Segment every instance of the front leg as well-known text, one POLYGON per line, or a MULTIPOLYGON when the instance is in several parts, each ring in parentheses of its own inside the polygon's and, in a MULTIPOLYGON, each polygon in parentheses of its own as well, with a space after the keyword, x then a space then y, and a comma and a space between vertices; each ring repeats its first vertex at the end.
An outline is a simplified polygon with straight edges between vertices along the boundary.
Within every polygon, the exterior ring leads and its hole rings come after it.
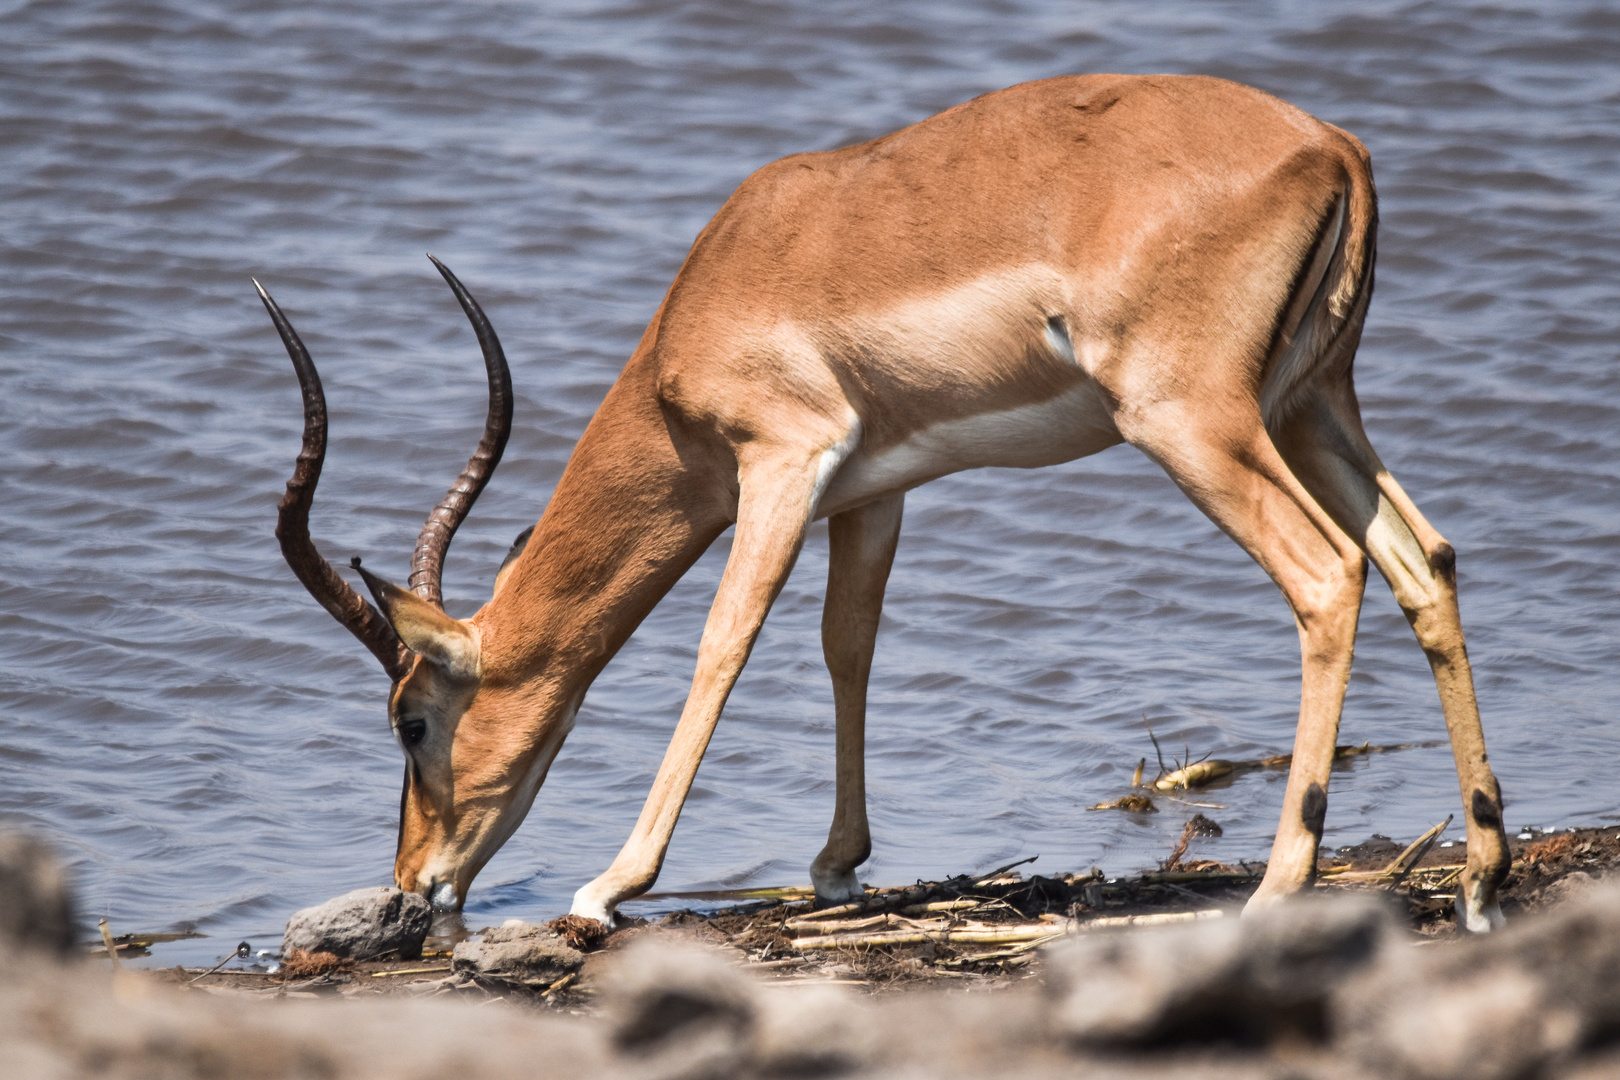
POLYGON ((871 853, 864 784, 864 730, 867 688, 886 582, 896 549, 903 508, 903 493, 829 518, 829 573, 822 628, 823 650, 833 683, 836 721, 836 785, 835 810, 826 845, 809 870, 819 905, 835 905, 861 899, 865 893, 854 871, 871 853))
POLYGON ((827 452, 750 462, 740 468, 738 514, 732 550, 702 635, 692 688, 649 795, 631 835, 606 872, 577 891, 570 912, 612 925, 617 904, 649 890, 657 879, 672 833, 726 700, 747 659, 766 614, 789 575, 829 470, 819 467, 827 452))

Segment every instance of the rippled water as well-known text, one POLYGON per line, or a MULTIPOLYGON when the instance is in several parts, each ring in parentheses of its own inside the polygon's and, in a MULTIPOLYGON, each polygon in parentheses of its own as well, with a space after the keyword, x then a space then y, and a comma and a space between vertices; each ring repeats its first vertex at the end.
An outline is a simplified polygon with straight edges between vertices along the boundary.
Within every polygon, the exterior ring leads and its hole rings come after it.
MULTIPOLYGON (((323 367, 333 441, 313 528, 334 559, 352 553, 402 579, 417 526, 477 441, 484 385, 472 335, 422 252, 443 257, 481 297, 506 342, 520 396, 508 459, 451 550, 445 585, 453 614, 476 609, 512 536, 537 517, 581 429, 625 359, 698 229, 749 171, 783 154, 869 139, 982 92, 1033 78, 1087 71, 1200 71, 1260 86, 1356 133, 1372 150, 1383 205, 1378 287, 1357 369, 1367 425, 1386 461, 1459 550, 1463 602, 1488 735, 1514 827, 1594 821, 1620 813, 1616 529, 1620 386, 1620 15, 1604 4, 1364 3, 1353 16, 1308 4, 693 2, 509 5, 149 2, 0 5, 0 507, 0 812, 53 838, 75 862, 86 912, 126 929, 195 924, 212 936, 272 941, 289 909, 389 877, 401 762, 383 721, 381 669, 306 596, 280 559, 271 528, 301 427, 295 380, 247 280, 258 274, 290 312, 323 367)), ((1298 641, 1280 594, 1144 457, 1125 446, 1059 469, 960 474, 912 494, 873 674, 869 770, 876 851, 862 878, 889 883, 1042 855, 1037 869, 1137 869, 1165 853, 1185 816, 1180 806, 1145 820, 1082 809, 1121 793, 1147 742, 1144 717, 1169 744, 1234 758, 1289 749, 1297 705, 1298 641)), ((733 697, 675 837, 661 886, 802 882, 831 815, 832 719, 817 630, 826 534, 819 526, 733 697)), ((599 680, 528 821, 474 885, 468 922, 557 914, 627 836, 684 697, 704 612, 726 554, 723 540, 657 610, 599 680)), ((1370 584, 1343 737, 1390 744, 1443 737, 1435 690, 1404 621, 1377 578, 1370 584)), ((1434 748, 1362 761, 1334 775, 1329 841, 1414 833, 1457 807, 1448 750, 1434 748)), ((1265 857, 1283 791, 1281 773, 1249 776, 1208 796, 1227 835, 1202 850, 1224 859, 1265 857)))

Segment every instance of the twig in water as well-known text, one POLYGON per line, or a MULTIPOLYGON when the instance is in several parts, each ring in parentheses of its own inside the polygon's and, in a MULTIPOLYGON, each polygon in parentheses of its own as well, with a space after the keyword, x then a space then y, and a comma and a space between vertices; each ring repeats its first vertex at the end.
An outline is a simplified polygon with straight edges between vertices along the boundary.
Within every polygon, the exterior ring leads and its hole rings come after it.
POLYGON ((974 885, 980 886, 1019 866, 1036 861, 1040 856, 1038 854, 1011 863, 997 869, 975 880, 974 885))
POLYGON ((121 961, 117 954, 117 950, 106 918, 101 918, 98 925, 107 952, 115 969, 121 969, 121 961))
POLYGON ((1167 794, 1165 798, 1183 805, 1201 808, 1216 809, 1220 809, 1224 810, 1229 808, 1223 804, 1218 804, 1203 802, 1196 802, 1175 797, 1167 794))
POLYGON ((1162 776, 1169 772, 1165 765, 1160 746, 1147 720, 1146 714, 1144 713, 1144 723, 1147 724, 1147 730, 1155 750, 1159 768, 1159 775, 1162 776))

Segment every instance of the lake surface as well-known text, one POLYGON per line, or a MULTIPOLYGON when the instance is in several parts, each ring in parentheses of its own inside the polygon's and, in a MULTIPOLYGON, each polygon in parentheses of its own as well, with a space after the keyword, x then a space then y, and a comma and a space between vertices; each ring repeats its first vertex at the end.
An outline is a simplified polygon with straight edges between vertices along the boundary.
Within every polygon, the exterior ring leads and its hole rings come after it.
MULTIPOLYGON (((1378 285, 1356 371, 1368 429, 1392 470, 1458 550, 1464 617, 1510 828, 1596 823, 1619 815, 1620 364, 1620 13, 1606 4, 1312 4, 712 2, 278 5, 150 1, 0 4, 0 561, 0 816, 51 838, 74 866, 85 915, 126 931, 195 926, 211 937, 159 954, 164 963, 207 959, 241 938, 272 947, 290 910, 390 877, 401 761, 384 719, 385 678, 372 658, 309 598, 282 562, 271 532, 302 425, 294 373, 247 280, 257 274, 291 314, 320 365, 331 410, 331 446, 312 530, 335 563, 351 554, 402 580, 417 529, 476 443, 484 409, 482 370, 470 329, 422 253, 443 257, 479 296, 507 345, 519 397, 506 461, 450 550, 445 585, 452 614, 476 610, 513 535, 536 519, 585 424, 622 365, 699 229, 746 174, 783 154, 865 141, 986 91, 1038 77, 1096 71, 1208 73, 1259 86, 1355 133, 1371 148, 1381 197, 1378 285)), ((1298 698, 1299 644, 1285 604, 1263 573, 1134 449, 1123 447, 1057 469, 959 474, 912 493, 872 677, 869 742, 874 884, 988 868, 1039 853, 1035 871, 1142 869, 1165 855, 1192 807, 1141 817, 1084 810, 1123 793, 1152 727, 1170 749, 1238 759, 1289 750, 1298 698)), ((827 539, 814 533, 726 712, 674 839, 660 888, 802 883, 832 813, 833 727, 818 626, 827 539)), ((467 924, 558 915, 628 835, 686 693, 702 622, 727 551, 722 538, 600 677, 530 817, 473 886, 467 924)), ((1404 621, 1376 573, 1370 582, 1341 742, 1406 743, 1445 737, 1433 681, 1404 621)), ((1444 746, 1362 759, 1334 774, 1328 842, 1411 836, 1461 807, 1444 746)), ((1277 771, 1204 794, 1226 834, 1196 852, 1225 860, 1265 858, 1284 789, 1277 771)))

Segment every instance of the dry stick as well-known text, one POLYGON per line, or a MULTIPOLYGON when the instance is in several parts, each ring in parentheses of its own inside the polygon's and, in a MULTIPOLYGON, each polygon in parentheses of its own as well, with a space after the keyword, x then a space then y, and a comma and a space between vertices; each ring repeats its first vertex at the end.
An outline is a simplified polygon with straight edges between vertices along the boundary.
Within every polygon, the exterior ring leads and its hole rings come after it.
POLYGON ((1191 912, 1159 913, 1129 916, 1102 917, 1080 923, 1076 928, 1079 932, 1125 927, 1155 926, 1224 918, 1226 913, 1220 909, 1209 909, 1191 912))
POLYGON ((1242 881, 1254 880, 1258 875, 1250 871, 1210 871, 1185 870, 1181 871, 1163 871, 1142 873, 1137 880, 1146 883, 1152 883, 1242 881))
MULTIPOLYGON (((895 888, 886 895, 880 890, 862 900, 806 913, 795 918, 792 922, 817 921, 865 912, 875 907, 885 906, 900 898, 908 889, 895 888)), ((1006 865, 976 879, 971 883, 973 887, 980 887, 1019 866, 1033 862, 1039 858, 1039 853, 1006 865)))
POLYGON ((851 914, 867 909, 880 898, 874 896, 873 898, 810 912, 803 914, 793 921, 797 922, 809 920, 818 920, 832 918, 837 916, 851 914))
POLYGON ((1441 877, 1432 883, 1432 888, 1437 891, 1450 888, 1458 882, 1465 866, 1447 868, 1447 872, 1441 877))
POLYGON ((369 973, 371 978, 442 972, 453 970, 450 966, 440 967, 394 970, 369 973))
POLYGON ((1175 771, 1157 778, 1150 786, 1154 790, 1163 792, 1181 789, 1186 790, 1204 786, 1236 771, 1238 763, 1220 759, 1211 759, 1207 757, 1180 767, 1175 771))
POLYGON ((100 918, 98 926, 107 952, 115 969, 121 970, 122 965, 106 918, 100 918))
MULTIPOLYGON (((1142 777, 1143 759, 1132 779, 1132 788, 1146 787, 1161 791, 1199 787, 1224 776, 1245 773, 1259 769, 1286 767, 1292 763, 1292 754, 1283 754, 1259 759, 1235 760, 1211 759, 1208 754, 1196 761, 1190 761, 1190 752, 1184 749, 1187 759, 1172 759, 1177 768, 1173 771, 1165 764, 1159 743, 1149 725, 1148 732, 1155 748, 1160 771, 1153 781, 1143 784, 1142 777), (1199 768, 1207 764, 1209 769, 1199 768)), ((1371 754, 1444 745, 1433 741, 1416 743, 1373 745, 1368 742, 1358 745, 1336 745, 1333 761, 1371 754)))
POLYGON ((789 919, 782 925, 785 930, 806 931, 814 933, 829 933, 861 930, 878 926, 893 926, 903 921, 895 914, 884 913, 865 918, 848 920, 814 919, 789 919))
POLYGON ((972 898, 964 897, 952 900, 910 905, 900 909, 900 914, 912 916, 934 912, 955 912, 972 910, 993 902, 972 898))
POLYGON ((813 886, 786 886, 720 890, 649 892, 634 898, 637 902, 674 899, 727 900, 739 901, 776 899, 785 903, 814 897, 813 886))
MULTIPOLYGON (((1162 755, 1162 751, 1152 730, 1151 725, 1147 725, 1147 729, 1151 740, 1155 750, 1159 768, 1159 776, 1162 776, 1171 771, 1166 768, 1162 755)), ((1147 718, 1144 712, 1144 723, 1147 724, 1147 718)))
POLYGON ((542 997, 549 997, 554 994, 559 992, 571 984, 578 977, 578 972, 574 972, 566 975, 552 983, 542 994, 542 997))
POLYGON ((957 929, 894 931, 824 935, 791 940, 791 946, 798 950, 829 949, 847 946, 920 944, 928 942, 984 944, 1050 940, 1067 934, 1122 927, 1154 926, 1225 917, 1221 909, 1199 911, 1098 918, 1084 922, 1061 918, 1042 923, 995 927, 982 924, 957 929))
POLYGON ((1207 802, 1197 802, 1176 797, 1176 796, 1166 794, 1162 796, 1170 801, 1179 803, 1183 805, 1199 808, 1204 808, 1224 810, 1230 808, 1223 804, 1219 804, 1207 802))
POLYGON ((956 957, 944 963, 953 964, 977 962, 988 960, 1014 957, 1025 954, 1046 944, 1049 939, 1043 938, 1015 945, 1007 949, 956 957))
POLYGON ((251 954, 251 948, 249 943, 244 941, 239 943, 240 944, 211 969, 190 980, 187 985, 193 985, 202 979, 217 972, 227 964, 233 958, 245 958, 251 954))
POLYGON ((1190 840, 1194 834, 1194 824, 1189 820, 1184 826, 1183 830, 1176 844, 1169 857, 1161 865, 1161 870, 1166 871, 1175 870, 1180 864, 1181 858, 1187 851, 1190 840))
POLYGON ((1162 881, 1156 883, 1161 887, 1170 889, 1183 894, 1193 899, 1201 901, 1207 898, 1201 894, 1169 881, 1162 881))
POLYGON ((980 953, 957 957, 945 962, 954 964, 980 962, 989 960, 1015 957, 1026 953, 1041 946, 1048 939, 1038 939, 1032 941, 1016 945, 1010 948, 984 953, 980 953))
POLYGON ((980 887, 992 881, 1011 870, 1019 866, 1036 861, 1040 856, 1037 854, 1005 865, 974 881, 974 887, 980 887))
POLYGON ((1416 865, 1426 854, 1444 830, 1452 822, 1454 815, 1449 815, 1446 819, 1426 832, 1405 849, 1383 872, 1393 875, 1387 890, 1392 891, 1400 885, 1416 865))
POLYGON ((1063 936, 1067 929, 1051 924, 1032 925, 978 929, 914 930, 840 934, 794 939, 791 943, 794 948, 804 950, 837 948, 846 946, 920 944, 931 942, 983 944, 1034 940, 1063 936))

